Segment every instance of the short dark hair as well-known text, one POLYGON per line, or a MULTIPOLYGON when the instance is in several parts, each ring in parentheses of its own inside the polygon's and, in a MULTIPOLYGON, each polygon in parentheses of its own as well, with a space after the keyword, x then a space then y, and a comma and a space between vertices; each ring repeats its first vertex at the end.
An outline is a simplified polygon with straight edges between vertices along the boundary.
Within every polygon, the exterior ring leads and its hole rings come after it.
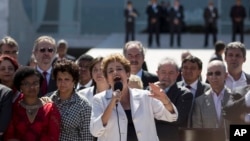
POLYGON ((183 68, 183 64, 187 62, 189 62, 196 63, 198 66, 199 70, 202 70, 202 62, 198 57, 191 55, 187 56, 182 62, 182 66, 183 68))
POLYGON ((23 80, 28 77, 34 75, 39 77, 39 82, 40 80, 39 86, 41 86, 43 79, 43 77, 40 72, 35 69, 35 68, 28 66, 23 66, 19 68, 16 72, 14 76, 14 80, 13 81, 15 88, 19 91, 20 91, 20 87, 23 80))
POLYGON ((215 52, 217 53, 225 49, 226 46, 224 42, 222 41, 217 41, 215 44, 215 52))
POLYGON ((246 58, 246 49, 244 44, 240 42, 237 41, 235 42, 228 43, 225 49, 225 56, 226 56, 229 49, 240 49, 242 53, 244 58, 246 58))
POLYGON ((76 64, 79 64, 80 61, 92 61, 94 59, 91 55, 85 54, 83 54, 79 57, 78 58, 76 61, 76 64))
POLYGON ((55 62, 53 70, 53 77, 56 81, 58 72, 67 72, 72 76, 74 81, 75 81, 75 86, 78 82, 79 78, 79 66, 77 64, 70 60, 65 59, 55 62))

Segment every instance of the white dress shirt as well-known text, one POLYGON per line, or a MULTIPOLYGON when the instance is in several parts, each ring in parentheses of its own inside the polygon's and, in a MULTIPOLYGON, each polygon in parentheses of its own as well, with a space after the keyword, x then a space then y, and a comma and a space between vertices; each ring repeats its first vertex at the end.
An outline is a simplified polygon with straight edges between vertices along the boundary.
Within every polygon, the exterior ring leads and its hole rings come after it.
MULTIPOLYGON (((47 83, 48 85, 49 83, 50 78, 52 71, 52 67, 51 67, 46 71, 47 73, 46 77, 47 83)), ((43 75, 43 71, 44 72, 41 68, 38 67, 40 66, 37 66, 37 70, 43 75)))
MULTIPOLYGON (((188 86, 192 87, 189 89, 193 95, 194 98, 195 96, 197 88, 198 80, 197 78, 197 80, 188 86)), ((184 80, 184 85, 187 86, 188 84, 187 85, 185 81, 184 80)))
POLYGON ((217 95, 212 89, 211 92, 215 106, 216 111, 217 115, 217 118, 219 122, 221 118, 222 100, 223 102, 223 100, 225 89, 224 89, 217 95))
POLYGON ((241 75, 240 79, 236 80, 234 80, 234 79, 229 73, 228 76, 226 79, 226 82, 225 83, 227 87, 233 91, 234 89, 234 88, 238 87, 242 87, 247 85, 247 80, 245 75, 243 71, 241 74, 241 75))

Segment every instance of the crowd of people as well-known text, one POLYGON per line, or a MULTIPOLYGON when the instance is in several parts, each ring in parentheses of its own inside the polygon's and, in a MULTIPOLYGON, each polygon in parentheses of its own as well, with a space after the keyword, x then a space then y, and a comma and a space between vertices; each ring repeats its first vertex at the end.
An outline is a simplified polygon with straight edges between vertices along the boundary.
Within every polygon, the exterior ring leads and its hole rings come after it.
MULTIPOLYGON (((168 31, 170 35, 169 44, 170 47, 174 47, 175 37, 176 35, 176 46, 181 48, 181 36, 182 32, 186 29, 185 18, 184 5, 181 4, 179 0, 174 0, 172 5, 170 1, 161 1, 159 4, 157 0, 150 0, 148 5, 146 8, 145 12, 147 16, 147 26, 146 30, 148 34, 148 47, 152 47, 153 41, 153 36, 155 36, 156 47, 161 47, 160 34, 168 31)), ((212 36, 212 44, 215 44, 217 40, 218 26, 218 20, 220 16, 217 8, 212 0, 209 0, 207 5, 203 11, 202 17, 204 20, 204 24, 203 28, 204 34, 204 46, 205 48, 209 46, 209 39, 210 33, 212 36)), ((244 42, 244 21, 246 17, 246 10, 241 1, 242 0, 236 0, 236 3, 231 8, 228 15, 232 22, 232 41, 236 41, 236 35, 239 34, 239 41, 244 42)), ((125 42, 132 40, 135 40, 135 28, 136 18, 140 15, 131 1, 127 1, 127 6, 124 11, 125 19, 125 42)))
POLYGON ((181 137, 180 129, 224 129, 228 132, 230 123, 250 123, 249 111, 250 75, 242 70, 243 64, 246 60, 246 48, 244 44, 238 41, 226 44, 222 41, 217 41, 215 45, 215 51, 208 63, 206 78, 202 78, 201 74, 203 64, 202 59, 195 56, 190 52, 183 52, 181 67, 176 63, 174 58, 164 57, 159 61, 156 73, 150 72, 144 69, 145 61, 145 46, 139 41, 129 41, 125 43, 121 53, 113 53, 106 56, 93 57, 87 54, 83 54, 77 58, 67 54, 68 43, 64 40, 55 41, 51 36, 44 35, 37 38, 34 43, 31 60, 27 65, 23 65, 18 62, 18 53, 19 47, 15 39, 9 36, 4 37, 0 43, 0 121, 0 138, 7 141, 16 140, 59 140, 63 141, 74 140, 91 141, 95 140, 102 141, 110 140, 117 141, 121 140, 140 141, 164 140, 179 141, 181 137))

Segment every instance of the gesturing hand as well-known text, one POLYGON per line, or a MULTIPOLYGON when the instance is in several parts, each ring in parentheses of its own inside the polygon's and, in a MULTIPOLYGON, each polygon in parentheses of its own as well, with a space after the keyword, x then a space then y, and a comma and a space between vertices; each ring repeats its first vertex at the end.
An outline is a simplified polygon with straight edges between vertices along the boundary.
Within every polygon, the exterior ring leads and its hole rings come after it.
POLYGON ((150 95, 148 96, 155 98, 159 100, 165 105, 165 104, 169 104, 170 102, 169 98, 168 97, 165 93, 163 89, 161 89, 158 85, 151 83, 149 83, 150 91, 150 95))

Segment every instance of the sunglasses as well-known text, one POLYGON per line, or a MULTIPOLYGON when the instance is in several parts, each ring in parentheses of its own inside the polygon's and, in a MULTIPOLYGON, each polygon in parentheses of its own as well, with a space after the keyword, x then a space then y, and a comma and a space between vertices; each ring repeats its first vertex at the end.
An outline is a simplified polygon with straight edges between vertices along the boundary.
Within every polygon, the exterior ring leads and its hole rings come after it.
POLYGON ((211 75, 220 76, 222 73, 219 71, 215 71, 217 72, 209 72, 208 71, 207 76, 213 76, 211 75))
POLYGON ((47 52, 51 53, 55 50, 52 48, 42 48, 38 50, 42 53, 45 53, 47 49, 47 52))

